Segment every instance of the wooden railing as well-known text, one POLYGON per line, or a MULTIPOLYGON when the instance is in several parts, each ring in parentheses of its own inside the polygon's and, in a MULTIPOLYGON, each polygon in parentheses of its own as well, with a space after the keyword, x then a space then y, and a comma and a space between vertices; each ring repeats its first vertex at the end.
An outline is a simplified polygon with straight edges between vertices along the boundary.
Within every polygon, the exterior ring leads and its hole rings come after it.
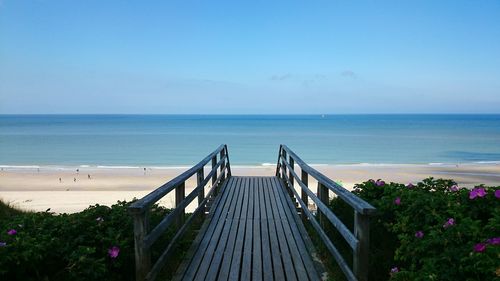
POLYGON ((222 145, 197 164, 185 172, 156 189, 141 199, 133 203, 129 208, 129 212, 133 216, 134 224, 135 253, 136 269, 136 281, 149 280, 154 280, 166 262, 174 247, 179 240, 191 224, 197 215, 204 215, 207 203, 220 185, 226 178, 231 176, 231 172, 228 153, 226 145, 222 145), (149 214, 151 206, 175 189, 175 209, 161 220, 162 221, 150 231, 149 220, 149 214), (177 231, 166 248, 155 263, 151 267, 151 247, 166 230, 174 224, 176 225, 177 231), (185 196, 185 182, 196 173, 197 181, 197 185, 189 195, 185 196), (198 197, 198 206, 191 216, 185 221, 185 208, 193 201, 195 197, 198 197), (204 168, 211 160, 211 171, 204 177, 204 168), (205 187, 210 180, 212 185, 210 190, 205 197, 205 187), (220 175, 217 174, 220 167, 220 175), (217 162, 218 155, 220 156, 217 162))
POLYGON ((369 218, 377 210, 372 206, 364 201, 308 165, 291 150, 286 145, 281 145, 279 152, 276 175, 283 179, 291 196, 295 198, 299 203, 301 207, 303 218, 309 221, 325 245, 328 250, 335 259, 348 280, 357 280, 364 281, 368 280, 369 252, 369 218), (354 233, 349 230, 345 225, 332 211, 328 206, 329 202, 329 191, 333 192, 354 209, 354 233), (349 245, 353 251, 353 268, 351 269, 346 261, 332 242, 324 229, 328 220, 338 231, 349 245), (310 190, 308 186, 309 176, 311 176, 318 181, 317 194, 310 190), (318 220, 308 208, 310 197, 317 207, 318 220), (298 176, 294 169, 296 164, 301 168, 301 177, 298 176), (301 195, 298 194, 294 187, 295 181, 300 187, 301 195))

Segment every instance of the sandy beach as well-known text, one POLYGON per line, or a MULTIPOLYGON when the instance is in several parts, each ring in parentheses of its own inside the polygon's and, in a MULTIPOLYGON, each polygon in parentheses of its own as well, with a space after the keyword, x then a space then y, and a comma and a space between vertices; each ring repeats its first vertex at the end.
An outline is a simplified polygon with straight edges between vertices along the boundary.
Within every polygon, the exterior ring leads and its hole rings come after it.
MULTIPOLYGON (((52 212, 61 213, 65 212, 70 213, 80 211, 93 204, 112 205, 118 200, 130 200, 134 198, 140 198, 186 170, 188 167, 178 168, 146 168, 145 172, 143 168, 93 168, 71 167, 58 168, 54 167, 4 168, 0 173, 0 198, 13 205, 27 210, 44 211, 50 208, 52 212)), ((497 162, 488 164, 464 164, 458 165, 450 164, 428 165, 327 165, 314 167, 319 171, 341 184, 347 189, 351 189, 355 184, 371 179, 382 179, 388 182, 414 183, 430 176, 437 178, 453 178, 460 186, 471 187, 478 184, 495 185, 500 185, 500 166, 497 162)), ((247 166, 232 168, 233 175, 249 175, 270 176, 275 174, 275 166, 247 166)), ((172 207, 174 203, 173 193, 164 197, 159 203, 164 206, 172 207)), ((194 188, 196 181, 193 176, 186 184, 186 195, 194 188)), ((316 183, 310 179, 310 185, 315 190, 316 183)), ((193 210, 196 206, 192 204, 187 210, 193 210)))

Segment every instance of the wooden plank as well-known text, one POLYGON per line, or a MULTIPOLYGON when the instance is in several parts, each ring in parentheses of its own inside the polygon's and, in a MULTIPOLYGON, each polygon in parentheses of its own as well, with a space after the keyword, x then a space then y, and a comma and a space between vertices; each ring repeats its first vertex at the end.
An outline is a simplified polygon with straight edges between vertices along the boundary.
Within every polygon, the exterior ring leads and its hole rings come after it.
MULTIPOLYGON (((272 178, 274 195, 277 202, 278 208, 277 208, 280 213, 280 215, 283 219, 281 221, 289 247, 292 259, 297 276, 298 280, 308 280, 308 273, 302 258, 301 259, 301 254, 305 254, 303 252, 301 253, 298 248, 303 246, 305 250, 305 248, 301 239, 295 239, 294 235, 299 233, 293 233, 291 226, 296 222, 287 214, 288 210, 288 206, 285 200, 292 201, 288 195, 285 195, 285 186, 281 184, 281 183, 277 177, 272 178)), ((308 257, 308 253, 304 258, 308 257)), ((312 267, 312 262, 310 264, 312 267)))
POLYGON ((262 197, 261 196, 261 189, 260 178, 256 178, 254 184, 254 204, 253 227, 253 236, 252 234, 253 242, 253 247, 252 276, 252 281, 263 281, 262 262, 262 251, 261 228, 261 219, 260 214, 261 210, 260 205, 262 197))
POLYGON ((274 221, 274 215, 272 211, 271 198, 269 194, 269 183, 264 177, 263 182, 263 192, 265 200, 265 209, 266 219, 263 223, 267 223, 269 234, 269 239, 271 255, 272 265, 274 280, 285 280, 285 275, 281 258, 281 254, 279 246, 278 238, 276 232, 276 226, 274 221))
POLYGON ((244 187, 245 183, 242 177, 242 179, 237 187, 240 191, 239 195, 236 201, 237 202, 237 206, 234 220, 231 226, 230 234, 228 240, 227 245, 224 252, 223 257, 218 276, 218 280, 228 280, 229 276, 230 269, 231 263, 233 256, 236 239, 240 222, 241 212, 244 193, 244 187))
POLYGON ((244 238, 245 234, 246 224, 243 219, 247 217, 248 206, 249 192, 249 187, 250 181, 247 177, 245 182, 244 189, 245 193, 243 198, 241 216, 240 218, 238 231, 235 244, 229 275, 229 280, 236 280, 239 278, 242 259, 243 248, 244 244, 244 238))
MULTIPOLYGON (((279 196, 280 200, 283 205, 288 222, 287 226, 289 227, 296 244, 298 252, 297 256, 301 258, 305 269, 310 280, 320 280, 318 273, 315 269, 315 266, 312 260, 309 252, 306 246, 301 233, 299 230, 300 219, 295 210, 295 206, 291 200, 287 196, 284 192, 277 192, 277 196, 279 196)), ((277 178, 276 179, 278 188, 283 189, 284 187, 282 182, 277 178)), ((301 276, 299 280, 304 280, 301 276)), ((293 256, 297 253, 292 253, 293 256)))
POLYGON ((219 204, 218 208, 216 209, 216 213, 213 218, 211 223, 208 228, 202 241, 191 262, 190 266, 188 267, 183 280, 193 280, 206 251, 207 251, 208 247, 210 244, 212 237, 215 233, 219 223, 224 220, 227 215, 227 209, 233 199, 234 194, 236 189, 234 187, 235 181, 233 178, 229 178, 228 186, 223 194, 221 194, 227 198, 224 202, 224 204, 219 204))
POLYGON ((199 248, 203 239, 205 236, 206 232, 210 226, 213 218, 216 218, 217 212, 221 210, 220 206, 224 204, 226 199, 227 201, 228 193, 224 191, 226 191, 229 185, 229 183, 233 179, 229 179, 224 181, 220 190, 220 196, 215 197, 214 203, 207 218, 203 224, 199 232, 185 256, 183 261, 177 270, 176 274, 172 280, 177 281, 182 279, 190 264, 196 252, 199 248))
POLYGON ((254 177, 249 178, 249 182, 248 211, 246 217, 242 219, 242 222, 246 223, 245 236, 244 240, 243 253, 241 268, 240 280, 245 281, 251 280, 252 264, 252 252, 253 234, 254 200, 255 190, 255 186, 256 178, 254 177))
POLYGON ((263 277, 263 281, 269 281, 273 280, 273 269, 271 248, 270 241, 270 234, 269 230, 268 223, 266 200, 264 192, 265 191, 264 182, 264 178, 259 178, 259 188, 260 210, 260 223, 261 229, 262 259, 263 277))
MULTIPOLYGON (((294 189, 293 191, 296 198, 299 202, 302 207, 303 207, 306 214, 309 219, 309 221, 316 231, 317 233, 324 243, 326 247, 337 262, 342 271, 344 272, 345 276, 349 281, 356 280, 356 278, 353 273, 349 266, 346 262, 343 257, 338 250, 334 245, 321 227, 312 213, 306 208, 305 204, 299 197, 298 193, 294 189)), ((288 178, 283 179, 286 181, 288 178)))
MULTIPOLYGON (((200 281, 206 279, 209 268, 217 268, 214 266, 212 266, 212 258, 213 258, 217 248, 219 245, 224 248, 227 241, 227 236, 223 238, 223 234, 229 233, 229 231, 224 232, 224 229, 229 229, 230 225, 234 218, 237 218, 234 211, 237 206, 236 200, 232 200, 230 204, 229 208, 223 211, 227 212, 227 216, 219 218, 219 221, 215 229, 214 234, 211 239, 199 268, 194 280, 200 281)), ((239 192, 238 184, 241 179, 237 178, 229 188, 237 190, 233 192, 239 192)), ((216 271, 215 274, 211 273, 215 280, 216 271)))
MULTIPOLYGON (((266 225, 267 231, 269 238, 269 252, 271 253, 270 257, 272 268, 270 271, 268 268, 268 264, 266 260, 263 260, 264 270, 264 280, 269 280, 267 274, 265 273, 272 272, 275 280, 285 280, 285 273, 283 269, 283 263, 281 260, 281 253, 279 247, 278 237, 276 233, 276 226, 274 222, 274 215, 272 209, 271 202, 271 198, 269 195, 269 184, 266 178, 262 178, 262 193, 264 198, 265 210, 265 220, 263 216, 261 226, 264 230, 264 225, 266 225)), ((264 232, 262 236, 264 241, 264 232)), ((262 248, 264 251, 264 246, 262 248)))
MULTIPOLYGON (((288 223, 284 214, 283 206, 279 204, 276 200, 275 196, 277 191, 275 187, 275 183, 273 178, 267 178, 269 186, 268 192, 269 192, 272 209, 274 214, 277 233, 283 263, 286 277, 287 280, 301 280, 300 277, 302 276, 297 276, 295 271, 296 267, 300 267, 300 265, 295 264, 292 258, 293 253, 291 253, 291 249, 295 245, 288 245, 289 242, 283 226, 283 220, 286 225, 288 223)), ((305 281, 308 277, 304 274, 306 277, 305 281)))
POLYGON ((220 265, 222 261, 225 249, 227 245, 228 239, 232 225, 234 224, 235 219, 237 219, 239 215, 238 204, 238 200, 240 197, 241 190, 239 187, 243 178, 236 178, 235 183, 233 187, 236 193, 234 199, 233 199, 229 208, 227 217, 220 237, 212 237, 212 240, 218 239, 218 243, 212 257, 206 253, 204 259, 201 264, 197 274, 195 280, 216 280, 220 265))

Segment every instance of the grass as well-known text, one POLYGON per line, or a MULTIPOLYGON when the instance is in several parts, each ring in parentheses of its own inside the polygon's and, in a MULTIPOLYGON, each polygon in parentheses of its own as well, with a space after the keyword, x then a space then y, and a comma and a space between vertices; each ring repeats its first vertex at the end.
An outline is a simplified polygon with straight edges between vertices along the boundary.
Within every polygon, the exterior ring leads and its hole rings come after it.
POLYGON ((1 198, 0 200, 0 220, 5 219, 11 218, 11 217, 27 213, 29 212, 20 209, 13 206, 9 203, 4 202, 1 198))

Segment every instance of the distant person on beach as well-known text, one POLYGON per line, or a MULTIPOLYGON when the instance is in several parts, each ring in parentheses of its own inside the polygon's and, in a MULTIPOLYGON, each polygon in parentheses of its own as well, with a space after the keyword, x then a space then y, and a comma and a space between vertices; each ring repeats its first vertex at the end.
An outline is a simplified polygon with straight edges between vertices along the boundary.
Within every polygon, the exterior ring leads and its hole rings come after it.
POLYGON ((146 168, 144 166, 143 170, 144 168, 144 174, 146 174, 146 168))
POLYGON ((76 182, 76 178, 74 178, 74 182, 76 182))
POLYGON ((60 184, 62 181, 62 179, 60 177, 59 180, 60 184))
POLYGON ((88 174, 88 178, 90 181, 91 177, 90 174, 88 174))
POLYGON ((79 169, 76 169, 76 172, 79 173, 79 169))

